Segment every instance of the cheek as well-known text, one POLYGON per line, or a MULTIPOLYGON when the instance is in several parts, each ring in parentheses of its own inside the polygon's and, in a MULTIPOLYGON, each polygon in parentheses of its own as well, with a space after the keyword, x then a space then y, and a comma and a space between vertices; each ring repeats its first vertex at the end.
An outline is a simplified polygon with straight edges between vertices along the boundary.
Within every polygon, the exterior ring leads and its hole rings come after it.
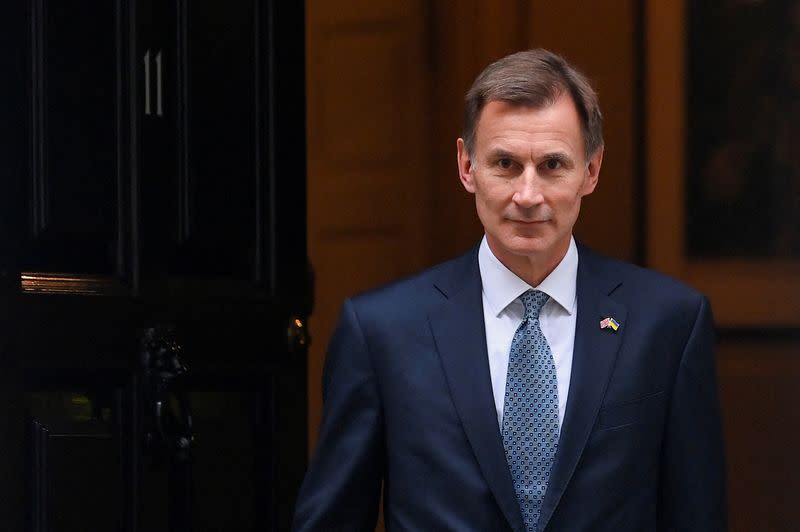
POLYGON ((565 198, 562 209, 563 213, 573 222, 574 222, 578 215, 580 209, 581 199, 581 195, 575 195, 565 198))
POLYGON ((570 186, 562 188, 556 191, 554 195, 554 200, 558 205, 567 210, 571 210, 581 203, 579 202, 583 196, 582 189, 574 184, 570 186))
POLYGON ((581 196, 570 189, 568 192, 550 196, 547 201, 558 219, 562 222, 567 221, 574 220, 577 216, 580 208, 581 196))
POLYGON ((494 226, 497 225, 496 218, 497 220, 497 209, 493 207, 489 199, 484 196, 476 195, 476 209, 478 217, 484 227, 494 226))
POLYGON ((485 210, 499 214, 510 200, 510 194, 508 194, 507 188, 500 185, 488 186, 484 185, 476 189, 476 202, 479 207, 485 210))

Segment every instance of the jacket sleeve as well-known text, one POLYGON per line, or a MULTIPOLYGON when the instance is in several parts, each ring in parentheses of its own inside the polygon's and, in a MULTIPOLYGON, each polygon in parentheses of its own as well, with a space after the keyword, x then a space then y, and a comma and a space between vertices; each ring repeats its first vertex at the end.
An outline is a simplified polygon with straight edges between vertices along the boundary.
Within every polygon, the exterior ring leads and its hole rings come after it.
POLYGON ((293 529, 298 532, 348 530, 346 531, 375 530, 383 474, 384 444, 382 411, 376 375, 367 344, 352 302, 346 299, 326 356, 323 381, 323 414, 318 445, 299 493, 296 505, 293 529))
POLYGON ((665 434, 662 458, 659 515, 659 530, 701 531, 708 532, 727 530, 725 465, 721 419, 716 376, 714 327, 710 307, 706 299, 702 297, 692 330, 685 346, 675 380, 665 434))

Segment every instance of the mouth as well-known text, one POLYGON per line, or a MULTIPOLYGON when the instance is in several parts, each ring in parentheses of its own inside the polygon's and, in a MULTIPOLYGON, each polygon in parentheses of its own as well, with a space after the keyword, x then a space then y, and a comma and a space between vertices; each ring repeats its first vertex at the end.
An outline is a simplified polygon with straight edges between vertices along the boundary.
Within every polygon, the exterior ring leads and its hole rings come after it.
POLYGON ((543 224, 548 222, 549 220, 545 219, 541 220, 527 220, 509 219, 509 221, 510 221, 517 224, 529 226, 533 226, 543 224))

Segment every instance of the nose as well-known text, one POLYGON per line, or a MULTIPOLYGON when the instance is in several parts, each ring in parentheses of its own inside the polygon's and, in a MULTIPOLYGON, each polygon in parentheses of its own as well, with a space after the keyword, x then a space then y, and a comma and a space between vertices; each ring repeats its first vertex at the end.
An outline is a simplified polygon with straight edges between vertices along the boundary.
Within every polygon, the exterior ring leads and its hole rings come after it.
POLYGON ((522 208, 530 208, 543 202, 544 200, 542 192, 540 178, 536 173, 535 169, 528 168, 525 172, 521 173, 516 181, 515 185, 516 189, 512 198, 515 203, 522 208))

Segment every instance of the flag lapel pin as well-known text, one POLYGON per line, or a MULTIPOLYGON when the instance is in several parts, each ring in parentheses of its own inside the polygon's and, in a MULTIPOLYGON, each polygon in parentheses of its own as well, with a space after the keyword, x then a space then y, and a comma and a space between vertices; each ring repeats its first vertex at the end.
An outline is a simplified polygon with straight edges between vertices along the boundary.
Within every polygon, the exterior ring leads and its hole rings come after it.
POLYGON ((600 321, 600 329, 612 329, 613 331, 617 331, 620 325, 613 317, 607 317, 600 321))

